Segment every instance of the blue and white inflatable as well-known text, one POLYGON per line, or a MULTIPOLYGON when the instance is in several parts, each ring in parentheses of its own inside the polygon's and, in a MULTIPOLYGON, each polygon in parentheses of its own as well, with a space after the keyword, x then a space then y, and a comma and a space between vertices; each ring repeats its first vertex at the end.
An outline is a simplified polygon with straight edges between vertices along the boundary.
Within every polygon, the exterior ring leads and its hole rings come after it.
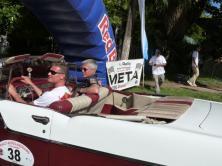
POLYGON ((27 8, 31 10, 39 19, 41 21, 54 37, 58 44, 62 54, 65 56, 66 61, 78 63, 84 60, 89 58, 94 59, 98 62, 99 66, 97 73, 98 77, 102 80, 103 84, 107 83, 106 69, 105 66, 106 61, 112 61, 116 59, 117 55, 116 46, 112 29, 111 25, 108 18, 104 4, 102 0, 21 0, 27 8))

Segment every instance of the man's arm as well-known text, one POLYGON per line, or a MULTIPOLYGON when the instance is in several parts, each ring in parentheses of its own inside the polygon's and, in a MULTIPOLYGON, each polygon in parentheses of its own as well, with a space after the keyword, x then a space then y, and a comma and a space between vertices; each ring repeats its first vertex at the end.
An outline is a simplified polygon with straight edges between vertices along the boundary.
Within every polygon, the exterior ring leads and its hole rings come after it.
POLYGON ((15 87, 11 84, 10 84, 8 89, 8 93, 13 97, 15 101, 22 103, 27 104, 27 102, 23 100, 20 96, 16 91, 15 87))
POLYGON ((31 80, 29 77, 25 76, 20 76, 24 79, 20 81, 24 82, 26 84, 30 85, 38 96, 41 96, 43 92, 42 91, 42 90, 35 85, 31 80))
POLYGON ((198 56, 198 52, 196 51, 194 51, 192 55, 192 62, 197 68, 198 65, 196 63, 196 59, 198 56))
POLYGON ((161 57, 161 64, 157 64, 154 66, 159 67, 165 67, 167 63, 165 58, 162 56, 161 57))
POLYGON ((153 61, 153 57, 152 57, 149 62, 149 65, 152 66, 154 65, 153 61))
POLYGON ((92 84, 91 86, 84 88, 80 88, 79 92, 82 93, 87 93, 98 94, 99 92, 99 85, 97 84, 92 84))
POLYGON ((165 67, 166 65, 166 63, 162 64, 158 64, 154 65, 157 67, 165 67))

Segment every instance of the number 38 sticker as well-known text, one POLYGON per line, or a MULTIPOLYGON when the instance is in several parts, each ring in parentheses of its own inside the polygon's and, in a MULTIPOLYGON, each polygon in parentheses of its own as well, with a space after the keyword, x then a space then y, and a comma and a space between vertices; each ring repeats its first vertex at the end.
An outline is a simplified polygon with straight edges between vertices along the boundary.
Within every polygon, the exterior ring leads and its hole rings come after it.
POLYGON ((7 161, 21 165, 29 166, 34 165, 34 159, 33 155, 29 149, 23 144, 19 142, 12 140, 5 140, 0 142, 0 158, 7 161))

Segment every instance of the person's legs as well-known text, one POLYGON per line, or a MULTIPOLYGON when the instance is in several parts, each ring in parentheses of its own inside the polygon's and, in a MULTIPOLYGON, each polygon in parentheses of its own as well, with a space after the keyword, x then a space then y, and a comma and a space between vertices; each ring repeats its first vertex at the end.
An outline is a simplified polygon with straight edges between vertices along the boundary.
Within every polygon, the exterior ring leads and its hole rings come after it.
POLYGON ((153 75, 153 76, 155 83, 156 93, 159 94, 160 93, 159 80, 159 76, 157 75, 153 75))
POLYGON ((159 76, 159 86, 161 86, 165 80, 165 76, 166 75, 162 74, 160 75, 159 76))
POLYGON ((192 82, 190 81, 191 79, 191 77, 188 81, 187 79, 187 83, 191 86, 193 86, 192 82))
POLYGON ((199 75, 199 68, 197 67, 196 66, 195 71, 193 78, 193 85, 196 86, 197 86, 196 83, 196 81, 199 75))
POLYGON ((195 82, 197 77, 199 74, 199 72, 198 67, 192 67, 193 74, 192 77, 186 82, 191 86, 195 86, 195 82))

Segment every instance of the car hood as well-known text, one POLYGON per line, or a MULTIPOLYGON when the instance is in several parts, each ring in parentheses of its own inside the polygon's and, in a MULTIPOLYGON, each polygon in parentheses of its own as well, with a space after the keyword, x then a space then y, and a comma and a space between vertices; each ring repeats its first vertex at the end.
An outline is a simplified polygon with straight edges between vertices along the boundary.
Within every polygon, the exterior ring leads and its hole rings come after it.
POLYGON ((211 133, 222 133, 222 123, 221 119, 222 115, 222 105, 221 103, 211 102, 210 105, 210 109, 206 117, 200 125, 200 129, 201 127, 202 129, 211 133))
POLYGON ((180 129, 185 130, 196 132, 198 132, 209 135, 222 137, 222 123, 221 119, 222 115, 222 103, 211 101, 203 100, 199 99, 195 99, 191 107, 178 119, 169 125, 169 126, 180 129))

